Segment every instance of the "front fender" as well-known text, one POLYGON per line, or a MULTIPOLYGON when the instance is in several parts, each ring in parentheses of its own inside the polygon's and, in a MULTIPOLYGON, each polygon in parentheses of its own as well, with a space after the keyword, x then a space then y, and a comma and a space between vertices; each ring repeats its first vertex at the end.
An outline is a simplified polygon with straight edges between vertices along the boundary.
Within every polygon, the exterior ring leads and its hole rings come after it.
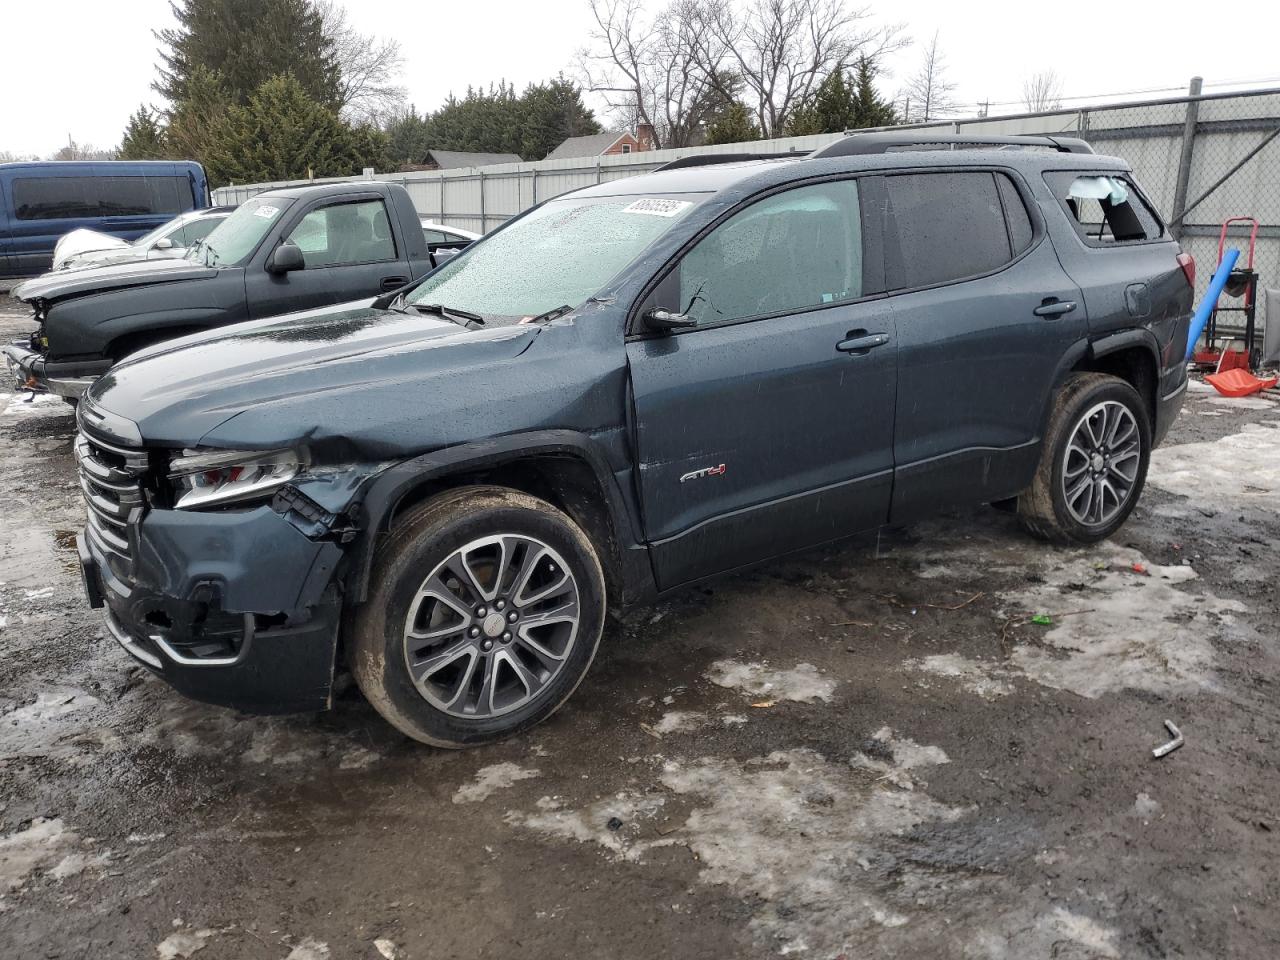
POLYGON ((362 603, 367 595, 372 560, 378 538, 393 527, 401 506, 415 490, 453 475, 497 467, 526 458, 559 454, 579 459, 588 465, 605 497, 605 507, 617 540, 619 571, 626 597, 638 597, 654 593, 654 581, 646 550, 639 536, 633 499, 626 494, 595 439, 579 431, 550 429, 503 436, 444 448, 398 464, 382 472, 368 484, 357 509, 359 532, 348 551, 347 595, 362 603))

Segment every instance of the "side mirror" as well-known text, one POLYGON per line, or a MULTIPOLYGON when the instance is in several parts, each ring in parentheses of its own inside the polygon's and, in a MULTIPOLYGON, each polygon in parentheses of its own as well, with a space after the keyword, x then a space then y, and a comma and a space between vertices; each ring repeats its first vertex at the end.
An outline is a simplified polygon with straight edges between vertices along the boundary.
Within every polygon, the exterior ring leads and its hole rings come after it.
POLYGON ((305 261, 301 249, 294 243, 290 241, 284 241, 277 246, 268 259, 266 268, 269 273, 280 275, 305 268, 305 261))
POLYGON ((697 326, 697 321, 686 314, 673 312, 662 308, 652 308, 643 315, 643 321, 647 329, 657 332, 669 332, 674 330, 691 328, 697 326))
POLYGON ((157 250, 171 250, 174 246, 173 239, 165 237, 158 240, 153 244, 153 248, 157 250))

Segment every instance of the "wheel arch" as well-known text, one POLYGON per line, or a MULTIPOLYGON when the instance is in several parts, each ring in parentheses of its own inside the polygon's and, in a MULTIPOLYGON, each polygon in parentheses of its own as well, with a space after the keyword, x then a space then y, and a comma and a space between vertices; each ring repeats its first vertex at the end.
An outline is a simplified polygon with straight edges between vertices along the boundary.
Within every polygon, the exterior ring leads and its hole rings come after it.
POLYGON ((1105 337, 1091 343, 1088 352, 1073 367, 1073 372, 1095 372, 1115 376, 1131 385, 1146 404, 1152 430, 1155 430, 1158 405, 1160 358, 1159 346, 1153 334, 1147 330, 1128 330, 1105 337))
POLYGON ((510 436, 450 447, 403 462, 381 474, 366 493, 360 507, 359 535, 353 547, 347 581, 349 595, 358 603, 366 599, 374 550, 380 537, 390 531, 405 511, 441 492, 462 486, 482 484, 504 486, 536 496, 564 511, 582 528, 598 551, 610 595, 626 604, 656 591, 647 553, 635 534, 632 512, 603 454, 589 437, 574 431, 552 430, 510 436))

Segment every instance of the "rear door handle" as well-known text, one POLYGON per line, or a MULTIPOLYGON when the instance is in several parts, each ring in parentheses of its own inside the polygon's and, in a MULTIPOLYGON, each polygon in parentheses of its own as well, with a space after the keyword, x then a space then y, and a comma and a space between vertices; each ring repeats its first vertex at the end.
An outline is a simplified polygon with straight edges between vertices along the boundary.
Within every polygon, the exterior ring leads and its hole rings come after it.
POLYGON ((380 287, 382 291, 390 291, 409 283, 409 278, 400 276, 383 277, 380 282, 380 287))
POLYGON ((890 339, 889 335, 884 333, 869 334, 866 330, 850 330, 845 339, 836 344, 837 351, 859 355, 866 355, 870 350, 888 343, 890 339))
POLYGON ((1061 316, 1074 311, 1077 305, 1075 301, 1065 301, 1054 298, 1046 298, 1041 305, 1033 310, 1035 316, 1051 318, 1061 316))

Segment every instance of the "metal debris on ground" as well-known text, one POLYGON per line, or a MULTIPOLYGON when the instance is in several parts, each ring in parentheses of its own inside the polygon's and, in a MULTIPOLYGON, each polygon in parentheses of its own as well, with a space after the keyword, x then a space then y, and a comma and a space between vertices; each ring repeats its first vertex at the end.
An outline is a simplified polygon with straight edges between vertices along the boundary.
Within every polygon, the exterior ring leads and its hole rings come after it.
POLYGON ((1178 727, 1170 720, 1165 719, 1164 723, 1172 738, 1171 740, 1152 750, 1153 758, 1161 758, 1184 744, 1184 738, 1178 727))

